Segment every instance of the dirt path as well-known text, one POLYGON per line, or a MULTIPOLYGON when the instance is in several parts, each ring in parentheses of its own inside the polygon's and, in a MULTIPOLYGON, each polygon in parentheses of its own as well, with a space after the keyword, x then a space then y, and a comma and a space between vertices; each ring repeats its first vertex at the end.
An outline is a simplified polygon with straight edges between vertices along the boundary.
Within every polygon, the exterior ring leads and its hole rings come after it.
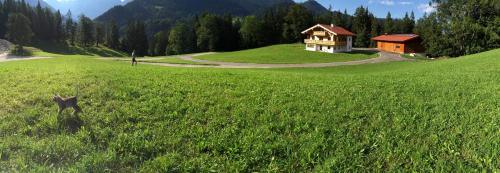
POLYGON ((0 55, 0 62, 14 61, 25 60, 44 59, 52 58, 54 57, 24 57, 8 55, 7 53, 3 53, 1 54, 0 55))
MULTIPOLYGON (((398 54, 389 53, 385 52, 379 52, 379 57, 370 59, 354 61, 344 62, 318 63, 296 64, 266 64, 244 63, 240 63, 224 62, 204 60, 196 59, 195 57, 214 53, 210 52, 208 53, 202 53, 189 55, 179 56, 179 58, 184 60, 211 65, 203 65, 181 64, 158 63, 140 62, 138 63, 143 64, 170 67, 177 67, 200 68, 311 68, 330 67, 350 65, 370 64, 377 63, 385 62, 402 61, 412 61, 409 59, 403 58, 398 54)), ((53 58, 51 57, 25 57, 11 56, 6 53, 2 53, 4 54, 0 54, 0 62, 10 61, 25 60, 42 59, 53 58)), ((122 58, 96 58, 103 60, 129 60, 122 58)), ((145 58, 143 59, 137 59, 140 60, 158 60, 164 58, 145 58)), ((359 50, 367 50, 371 51, 374 49, 356 49, 359 50)))
MULTIPOLYGON (((344 62, 320 63, 295 64, 266 64, 244 63, 240 63, 224 62, 204 60, 196 59, 196 56, 206 55, 212 53, 207 53, 197 54, 186 56, 180 56, 181 59, 195 62, 199 63, 210 64, 214 65, 191 65, 179 64, 157 63, 147 63, 143 62, 140 64, 146 64, 162 66, 175 67, 197 67, 220 68, 313 68, 342 66, 349 65, 353 65, 368 64, 385 62, 400 61, 411 61, 408 59, 403 58, 398 54, 383 52, 379 52, 379 57, 370 59, 354 61, 344 62)), ((359 50, 371 51, 374 49, 356 49, 359 50)))

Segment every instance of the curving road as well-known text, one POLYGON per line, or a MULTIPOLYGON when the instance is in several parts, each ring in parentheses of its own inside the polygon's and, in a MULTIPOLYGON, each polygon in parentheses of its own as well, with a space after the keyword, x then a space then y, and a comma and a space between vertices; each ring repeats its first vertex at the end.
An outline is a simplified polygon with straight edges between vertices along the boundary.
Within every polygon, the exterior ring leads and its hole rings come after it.
MULTIPOLYGON (((353 65, 368 64, 385 62, 402 61, 412 61, 409 59, 403 58, 398 54, 391 53, 385 52, 379 52, 379 57, 370 59, 354 61, 344 62, 318 63, 296 64, 266 64, 244 63, 238 63, 226 62, 203 60, 197 59, 194 57, 209 54, 211 53, 205 53, 197 54, 186 56, 180 56, 181 59, 195 62, 199 63, 210 64, 214 65, 193 65, 179 64, 157 63, 151 63, 143 62, 140 64, 146 64, 162 66, 175 67, 197 67, 220 68, 313 68, 342 66, 349 65, 353 65)), ((368 51, 373 51, 376 49, 359 49, 359 48, 355 50, 368 51)))
POLYGON ((18 56, 8 55, 8 53, 4 53, 0 54, 0 62, 13 61, 22 60, 26 60, 41 59, 45 59, 52 58, 54 57, 24 57, 18 56))
MULTIPOLYGON (((210 65, 202 65, 180 64, 159 63, 139 62, 140 64, 144 64, 160 66, 171 67, 177 67, 200 68, 313 68, 330 67, 352 65, 369 64, 386 62, 401 61, 413 61, 409 59, 403 58, 398 54, 391 53, 385 52, 379 52, 379 57, 370 59, 354 61, 344 62, 318 63, 294 64, 266 64, 244 63, 240 63, 224 62, 204 60, 196 59, 195 57, 209 54, 213 53, 203 53, 188 55, 180 56, 181 59, 194 62, 206 64, 212 64, 210 65)), ((6 53, 2 53, 4 54, 0 54, 0 62, 20 60, 45 59, 53 57, 25 57, 11 56, 6 53)), ((374 49, 359 49, 359 48, 355 50, 368 51, 374 51, 374 49)), ((97 59, 110 60, 115 60, 118 58, 99 58, 97 59)), ((162 58, 148 58, 152 60, 162 58)))

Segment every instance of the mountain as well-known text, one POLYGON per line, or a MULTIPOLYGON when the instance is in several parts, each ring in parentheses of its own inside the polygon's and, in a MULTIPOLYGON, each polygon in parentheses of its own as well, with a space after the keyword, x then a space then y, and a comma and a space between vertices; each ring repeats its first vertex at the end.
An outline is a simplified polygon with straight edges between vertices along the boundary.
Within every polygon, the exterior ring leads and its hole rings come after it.
MULTIPOLYGON (((42 0, 38 1, 40 0, 25 0, 26 3, 31 6, 36 7, 39 1, 41 6, 41 7, 45 8, 46 7, 53 9, 49 4, 42 0)), ((6 0, 0 0, 0 2, 4 2, 6 0)), ((19 1, 21 0, 17 0, 19 1)))
MULTIPOLYGON (((206 12, 220 14, 229 14, 239 16, 257 14, 264 11, 265 9, 276 6, 285 6, 293 4, 297 4, 292 0, 134 0, 124 5, 115 6, 96 18, 94 19, 99 22, 104 22, 115 21, 122 30, 129 21, 138 20, 146 22, 148 35, 151 35, 159 31, 167 29, 171 27, 179 20, 188 18, 206 12)), ((319 13, 329 11, 314 0, 310 0, 303 3, 298 3, 315 13, 319 13)))
POLYGON ((123 25, 132 20, 144 20, 155 21, 167 19, 176 19, 183 18, 206 12, 221 14, 244 15, 248 15, 254 13, 259 10, 281 3, 295 3, 291 0, 134 0, 123 6, 115 6, 95 19, 98 21, 108 21, 115 20, 119 25, 123 25))
MULTIPOLYGON (((91 18, 95 18, 109 9, 115 6, 120 5, 125 5, 132 0, 44 0, 49 4, 55 9, 60 10, 64 15, 68 10, 72 10, 73 17, 77 17, 79 15, 83 14, 91 18)), ((37 1, 33 0, 31 1, 37 1)))
POLYGON ((303 6, 313 13, 315 14, 319 14, 330 11, 327 9, 316 1, 317 0, 308 0, 305 2, 300 4, 303 6))

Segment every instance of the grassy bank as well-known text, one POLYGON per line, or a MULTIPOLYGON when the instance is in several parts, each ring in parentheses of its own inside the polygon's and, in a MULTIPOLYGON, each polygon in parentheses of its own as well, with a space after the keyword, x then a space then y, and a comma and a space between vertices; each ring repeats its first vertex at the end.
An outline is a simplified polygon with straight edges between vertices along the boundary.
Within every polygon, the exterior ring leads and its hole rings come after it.
POLYGON ((205 69, 171 68, 143 65, 132 67, 128 63, 75 57, 0 63, 0 168, 0 172, 17 170, 23 172, 77 171, 90 172, 109 170, 113 172, 143 171, 148 172, 210 172, 299 172, 303 171, 346 172, 424 171, 451 172, 494 172, 499 170, 500 138, 500 101, 500 49, 489 52, 455 59, 436 61, 400 62, 314 69, 205 69), (77 118, 68 110, 61 116, 57 116, 57 106, 51 100, 52 94, 74 95, 79 89, 79 100, 84 112, 77 118))
POLYGON ((230 62, 252 63, 269 64, 292 64, 315 63, 340 62, 353 61, 374 58, 378 56, 375 52, 361 52, 339 53, 332 54, 326 53, 306 51, 305 49, 305 45, 301 44, 286 44, 284 45, 277 45, 247 50, 231 52, 220 53, 207 55, 196 57, 198 59, 217 61, 230 62))
POLYGON ((90 56, 111 57, 126 57, 130 55, 120 51, 114 50, 104 46, 92 46, 86 47, 75 45, 70 45, 57 42, 36 42, 25 50, 30 51, 33 56, 56 57, 65 57, 77 55, 80 56, 90 56))

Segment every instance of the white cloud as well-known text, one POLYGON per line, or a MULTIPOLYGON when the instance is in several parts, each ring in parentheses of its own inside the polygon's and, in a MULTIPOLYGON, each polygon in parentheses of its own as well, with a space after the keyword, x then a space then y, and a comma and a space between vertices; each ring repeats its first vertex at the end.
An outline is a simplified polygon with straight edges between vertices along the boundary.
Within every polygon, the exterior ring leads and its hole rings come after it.
POLYGON ((410 5, 414 3, 412 2, 407 0, 401 1, 403 0, 369 0, 368 2, 369 4, 376 3, 389 6, 392 6, 397 4, 402 5, 410 5))
POLYGON ((396 3, 392 0, 383 0, 379 1, 380 4, 387 5, 391 6, 395 4, 396 3))
POLYGON ((398 3, 401 5, 411 5, 414 3, 410 1, 402 1, 398 3))
POLYGON ((425 3, 427 4, 420 4, 418 7, 419 10, 425 13, 431 13, 435 11, 436 11, 437 5, 436 3, 431 4, 425 3))

